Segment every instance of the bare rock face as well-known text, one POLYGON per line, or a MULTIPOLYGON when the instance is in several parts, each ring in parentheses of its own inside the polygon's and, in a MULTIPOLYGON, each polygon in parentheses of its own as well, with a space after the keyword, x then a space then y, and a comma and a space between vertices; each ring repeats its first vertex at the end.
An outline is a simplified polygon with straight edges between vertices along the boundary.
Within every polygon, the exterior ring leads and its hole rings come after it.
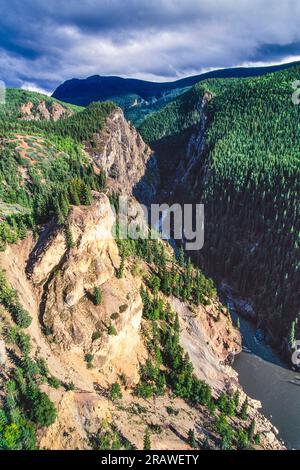
POLYGON ((156 158, 149 146, 145 144, 141 136, 131 124, 127 122, 121 109, 118 108, 108 117, 106 125, 99 134, 94 134, 92 142, 86 143, 86 149, 92 156, 96 165, 103 170, 104 170, 109 180, 109 185, 114 191, 129 195, 133 194, 143 202, 150 203, 153 199, 159 183, 159 176, 156 163, 156 158))
POLYGON ((20 120, 31 121, 38 121, 43 120, 50 121, 58 121, 59 119, 71 116, 74 113, 69 109, 64 107, 58 103, 54 102, 49 106, 47 106, 45 101, 40 101, 38 105, 36 106, 30 101, 21 106, 20 109, 21 116, 20 120))
POLYGON ((62 118, 68 117, 74 114, 73 113, 71 110, 64 107, 58 103, 57 102, 53 102, 51 107, 50 110, 50 114, 51 118, 53 121, 57 121, 61 119, 62 118))
POLYGON ((76 449, 85 450, 90 450, 91 448, 88 437, 91 433, 95 433, 101 426, 103 419, 110 419, 111 412, 109 407, 109 403, 95 394, 82 392, 78 393, 69 392, 61 397, 51 397, 55 402, 59 402, 59 417, 51 427, 44 430, 40 438, 39 444, 41 449, 54 450, 72 450, 76 449))
POLYGON ((31 115, 32 117, 32 111, 34 106, 32 102, 30 101, 21 106, 20 111, 22 115, 22 120, 30 120, 28 119, 31 115))
MULTIPOLYGON (((31 279, 35 285, 43 285, 44 282, 46 282, 49 275, 56 266, 58 266, 66 251, 66 247, 65 236, 63 231, 56 232, 54 237, 52 237, 46 241, 46 246, 44 245, 41 246, 42 252, 42 256, 36 260, 33 271, 31 274, 31 279)), ((36 250, 40 248, 37 246, 36 250)))
POLYGON ((230 355, 238 354, 241 350, 241 337, 239 331, 234 329, 229 315, 218 310, 220 306, 216 303, 207 307, 201 306, 197 307, 193 312, 187 305, 176 298, 172 297, 171 305, 174 310, 179 316, 181 327, 181 332, 180 337, 182 346, 188 353, 195 370, 197 377, 209 384, 214 390, 218 391, 223 390, 226 384, 232 382, 232 379, 237 380, 237 374, 226 363, 230 355))
POLYGON ((116 272, 120 264, 120 260, 116 243, 112 236, 112 229, 115 219, 108 198, 103 194, 98 194, 95 202, 92 206, 72 207, 68 222, 72 235, 74 245, 73 249, 67 249, 63 229, 59 229, 48 238, 46 244, 35 259, 31 268, 31 279, 35 285, 40 297, 40 319, 42 326, 46 327, 52 332, 54 341, 60 350, 79 353, 83 358, 85 354, 93 354, 93 365, 112 377, 121 372, 132 382, 138 381, 138 371, 139 359, 145 355, 142 340, 139 334, 142 316, 142 301, 140 295, 140 283, 135 281, 129 273, 122 279, 117 279, 116 272), (96 287, 101 289, 102 301, 100 305, 94 304, 94 291, 96 287))

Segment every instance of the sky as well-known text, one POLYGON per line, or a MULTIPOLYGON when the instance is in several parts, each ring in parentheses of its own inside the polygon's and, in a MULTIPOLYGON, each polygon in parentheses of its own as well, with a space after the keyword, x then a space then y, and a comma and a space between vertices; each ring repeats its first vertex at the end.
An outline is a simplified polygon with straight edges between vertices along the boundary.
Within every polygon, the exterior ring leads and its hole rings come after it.
POLYGON ((139 78, 156 81, 169 81, 214 69, 244 65, 274 64, 300 60, 300 0, 0 0, 0 79, 8 86, 50 92, 66 79, 87 77, 91 75, 114 75, 139 78))

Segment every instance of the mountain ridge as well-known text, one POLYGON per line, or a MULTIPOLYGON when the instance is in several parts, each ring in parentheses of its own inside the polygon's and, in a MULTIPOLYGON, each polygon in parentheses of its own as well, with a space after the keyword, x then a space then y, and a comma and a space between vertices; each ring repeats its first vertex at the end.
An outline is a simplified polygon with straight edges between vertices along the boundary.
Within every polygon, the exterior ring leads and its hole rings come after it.
POLYGON ((117 76, 108 76, 94 75, 83 79, 73 78, 66 81, 59 85, 51 96, 70 103, 84 106, 95 100, 100 100, 111 98, 119 94, 123 95, 128 94, 138 94, 145 100, 151 97, 157 97, 156 94, 160 95, 173 89, 190 87, 201 81, 211 78, 230 78, 241 77, 258 76, 289 68, 299 64, 299 62, 292 62, 290 63, 258 67, 236 67, 212 70, 201 74, 183 78, 174 81, 156 82, 131 78, 125 78, 117 76), (84 91, 84 85, 91 86, 89 85, 99 86, 98 90, 92 90, 93 96, 78 95, 79 91, 84 91), (71 85, 75 86, 74 90, 71 89, 71 85), (104 89, 99 89, 102 85, 104 89), (94 98, 98 95, 98 99, 94 98))

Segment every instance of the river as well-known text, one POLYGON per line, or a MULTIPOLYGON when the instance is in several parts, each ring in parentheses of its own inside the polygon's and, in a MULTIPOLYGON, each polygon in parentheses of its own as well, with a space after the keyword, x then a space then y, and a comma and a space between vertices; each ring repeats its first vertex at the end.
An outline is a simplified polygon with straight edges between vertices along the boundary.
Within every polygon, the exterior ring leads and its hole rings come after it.
MULTIPOLYGON (((235 325, 239 317, 240 324, 240 331, 242 335, 243 350, 235 359, 233 367, 239 374, 239 381, 245 392, 251 397, 261 402, 262 406, 261 411, 273 424, 279 431, 279 437, 289 449, 295 449, 300 450, 300 373, 295 372, 288 368, 281 360, 277 353, 260 338, 257 335, 256 330, 253 324, 243 318, 238 316, 234 307, 234 303, 226 296, 225 304, 229 306, 232 319, 235 325)), ((165 213, 162 218, 156 226, 156 230, 162 232, 165 213)), ((168 240, 172 247, 176 246, 173 240, 168 240)))
MULTIPOLYGON (((263 340, 257 338, 256 332, 254 326, 243 318, 239 317, 240 321, 240 330, 242 335, 243 345, 243 350, 240 355, 236 357, 233 367, 239 373, 239 381, 246 393, 251 397, 258 400, 262 403, 262 412, 276 427, 279 431, 279 438, 283 440, 286 446, 290 449, 300 449, 300 374, 287 368, 272 348, 265 344, 263 340)), ((229 303, 230 312, 235 325, 237 321, 237 316, 232 303, 229 303)))

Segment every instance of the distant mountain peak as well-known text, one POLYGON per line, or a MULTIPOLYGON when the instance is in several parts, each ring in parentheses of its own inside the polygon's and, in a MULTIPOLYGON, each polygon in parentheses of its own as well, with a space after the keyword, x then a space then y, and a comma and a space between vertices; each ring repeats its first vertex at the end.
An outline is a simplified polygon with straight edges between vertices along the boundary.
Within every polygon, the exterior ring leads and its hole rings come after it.
POLYGON ((54 91, 53 97, 62 101, 73 104, 82 106, 86 106, 95 101, 113 101, 122 108, 125 113, 126 117, 136 125, 140 125, 147 116, 163 107, 167 102, 172 100, 193 86, 197 83, 207 79, 216 78, 242 78, 259 76, 289 68, 300 62, 291 63, 272 66, 258 67, 241 67, 215 70, 198 75, 184 78, 171 82, 153 82, 131 78, 127 78, 115 76, 107 76, 95 75, 82 79, 74 78, 63 83, 54 91), (137 106, 133 106, 136 102, 140 104, 137 106))

